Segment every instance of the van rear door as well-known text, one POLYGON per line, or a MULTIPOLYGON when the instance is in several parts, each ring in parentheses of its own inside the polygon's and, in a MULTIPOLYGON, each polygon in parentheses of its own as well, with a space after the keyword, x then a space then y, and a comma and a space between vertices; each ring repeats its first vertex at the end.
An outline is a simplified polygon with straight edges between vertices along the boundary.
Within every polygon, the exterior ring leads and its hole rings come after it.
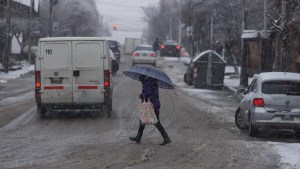
POLYGON ((39 58, 41 66, 41 101, 44 103, 72 103, 72 99, 73 97, 72 92, 73 88, 72 84, 73 79, 72 70, 72 60, 71 42, 63 42, 65 41, 55 42, 41 42, 41 47, 40 51, 41 55, 41 58, 39 58))
POLYGON ((74 92, 73 101, 75 103, 104 103, 104 63, 105 59, 104 48, 104 41, 72 41, 73 55, 73 88, 74 92))

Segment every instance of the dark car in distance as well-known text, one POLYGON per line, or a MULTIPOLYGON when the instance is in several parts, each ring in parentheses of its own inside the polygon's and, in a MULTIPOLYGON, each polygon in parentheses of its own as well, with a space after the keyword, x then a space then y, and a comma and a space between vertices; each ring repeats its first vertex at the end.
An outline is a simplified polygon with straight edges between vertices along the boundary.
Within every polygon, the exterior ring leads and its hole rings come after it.
POLYGON ((107 39, 108 41, 109 47, 112 51, 114 55, 114 56, 119 63, 120 63, 120 59, 121 55, 119 48, 119 44, 116 40, 112 39, 107 39))
POLYGON ((180 45, 178 42, 172 40, 169 40, 165 41, 162 45, 161 43, 160 50, 160 55, 163 57, 180 57, 181 46, 180 45))

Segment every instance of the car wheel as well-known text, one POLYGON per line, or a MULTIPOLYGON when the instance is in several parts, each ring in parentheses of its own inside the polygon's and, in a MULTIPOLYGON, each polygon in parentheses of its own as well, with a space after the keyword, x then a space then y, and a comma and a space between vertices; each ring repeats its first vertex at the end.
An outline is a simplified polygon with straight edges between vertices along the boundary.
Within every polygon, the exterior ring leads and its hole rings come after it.
POLYGON ((253 121, 252 118, 252 117, 250 114, 249 121, 248 133, 250 137, 254 137, 258 135, 259 131, 258 132, 258 127, 254 125, 252 121, 253 121))
POLYGON ((47 109, 45 107, 41 106, 37 106, 37 113, 39 118, 41 119, 45 119, 46 117, 46 113, 47 109))
POLYGON ((184 77, 184 82, 187 83, 187 74, 185 72, 184 77))
POLYGON ((241 115, 240 108, 238 108, 235 113, 235 122, 237 127, 242 130, 246 129, 247 127, 244 122, 241 115))

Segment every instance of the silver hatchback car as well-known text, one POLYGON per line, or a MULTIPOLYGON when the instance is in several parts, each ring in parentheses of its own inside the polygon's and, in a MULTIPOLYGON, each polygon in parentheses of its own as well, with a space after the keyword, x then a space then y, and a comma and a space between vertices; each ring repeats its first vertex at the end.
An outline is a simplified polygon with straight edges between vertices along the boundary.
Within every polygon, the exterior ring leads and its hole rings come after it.
POLYGON ((265 73, 260 73, 259 75, 255 75, 253 80, 248 89, 242 89, 238 90, 238 93, 244 95, 235 114, 235 123, 239 129, 248 129, 249 136, 253 137, 257 135, 259 131, 259 128, 291 129, 292 129, 298 132, 300 131, 300 73, 274 72, 267 72, 265 73))
POLYGON ((153 64, 151 65, 156 66, 156 60, 157 54, 153 51, 153 47, 150 45, 138 45, 135 49, 133 53, 132 65, 139 64, 153 64))

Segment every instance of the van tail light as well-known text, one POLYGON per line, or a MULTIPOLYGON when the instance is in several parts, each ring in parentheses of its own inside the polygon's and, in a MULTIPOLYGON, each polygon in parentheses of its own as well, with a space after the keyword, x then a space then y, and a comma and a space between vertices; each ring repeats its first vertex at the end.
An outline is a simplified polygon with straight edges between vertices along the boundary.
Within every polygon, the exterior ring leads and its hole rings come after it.
POLYGON ((152 58, 153 57, 156 57, 157 56, 156 53, 151 53, 152 58))
POLYGON ((264 107, 265 105, 263 98, 254 98, 253 101, 253 106, 258 107, 264 107))
POLYGON ((139 53, 136 52, 132 55, 135 56, 139 56, 139 53))
POLYGON ((165 45, 161 45, 161 49, 164 49, 165 47, 165 45))
POLYGON ((105 90, 109 89, 110 83, 110 71, 108 70, 104 70, 104 88, 105 90))
POLYGON ((176 45, 176 49, 180 49, 180 45, 176 45))
POLYGON ((41 72, 39 71, 35 71, 35 87, 36 89, 40 89, 41 87, 41 72))
POLYGON ((37 105, 40 105, 41 103, 41 92, 40 94, 41 86, 41 72, 39 71, 35 71, 35 96, 37 105))

